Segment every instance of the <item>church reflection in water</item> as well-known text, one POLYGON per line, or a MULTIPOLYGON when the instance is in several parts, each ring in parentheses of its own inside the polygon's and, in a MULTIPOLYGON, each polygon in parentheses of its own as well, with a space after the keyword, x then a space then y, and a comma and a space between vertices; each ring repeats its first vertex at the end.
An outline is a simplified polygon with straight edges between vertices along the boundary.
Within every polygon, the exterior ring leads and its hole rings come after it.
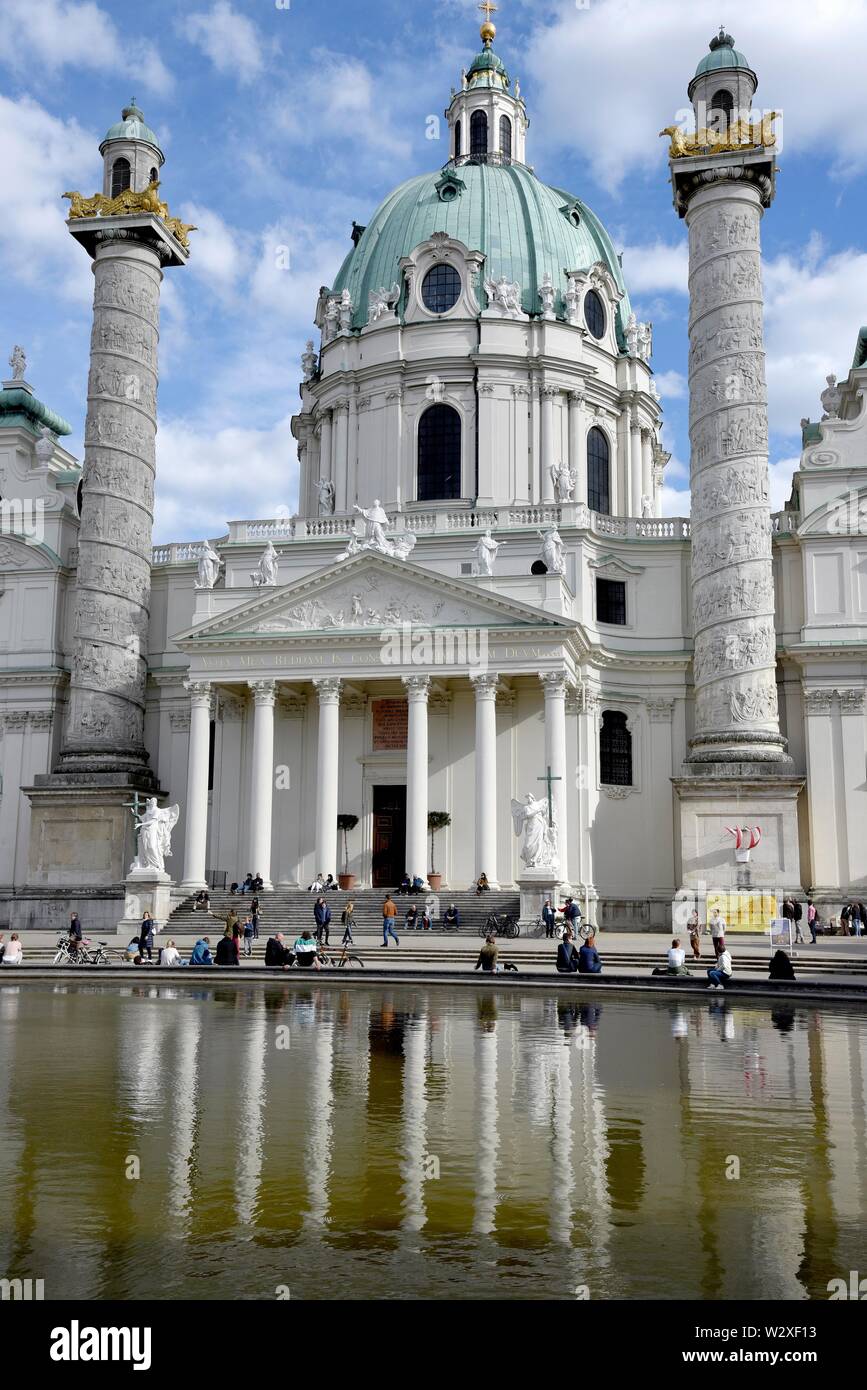
POLYGON ((865 1208, 867 1017, 851 1010, 742 1007, 728 1001, 598 1000, 578 987, 561 991, 301 985, 196 988, 139 981, 120 990, 77 984, 0 987, 0 1154, 7 1198, 0 1213, 0 1273, 45 1279, 46 1298, 222 1298, 487 1297, 786 1299, 827 1296, 827 1282, 857 1268, 865 1208))

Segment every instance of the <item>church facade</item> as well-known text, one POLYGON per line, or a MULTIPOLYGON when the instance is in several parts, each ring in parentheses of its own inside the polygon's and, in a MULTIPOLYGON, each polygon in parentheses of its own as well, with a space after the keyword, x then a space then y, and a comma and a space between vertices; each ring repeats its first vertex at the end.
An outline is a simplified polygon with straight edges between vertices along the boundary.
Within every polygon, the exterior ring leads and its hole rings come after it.
MULTIPOLYGON (((484 872, 493 886, 514 887, 527 869, 512 803, 545 801, 552 832, 551 880, 574 891, 605 927, 665 927, 676 893, 741 885, 809 893, 830 912, 867 880, 865 694, 867 673, 866 338, 859 334, 850 372, 823 393, 823 420, 808 424, 787 510, 769 512, 759 225, 773 198, 773 134, 754 126, 726 145, 671 143, 675 208, 690 228, 692 519, 662 516, 662 405, 653 381, 651 325, 637 322, 611 238, 579 197, 541 182, 527 163, 528 112, 484 25, 483 44, 447 107, 451 157, 443 168, 403 183, 352 236, 345 263, 319 297, 294 429, 302 467, 295 518, 231 521, 226 536, 151 546, 159 280, 188 256, 187 230, 151 192, 163 155, 137 107, 106 135, 103 199, 72 201, 69 229, 94 260, 96 289, 84 467, 59 443, 71 429, 35 396, 20 352, 0 394, 0 770, 0 912, 13 926, 42 925, 86 897, 92 917, 113 921, 133 850, 129 801, 152 792, 181 808, 168 867, 181 897, 211 881, 259 872, 269 888, 307 885, 318 873, 352 872, 360 886, 393 887, 405 871, 464 889, 484 872), (747 879, 735 861, 732 827, 761 828, 747 879), (430 843, 428 815, 451 817, 430 843), (344 843, 337 817, 357 818, 344 843)), ((753 98, 756 74, 722 33, 690 82, 690 99, 724 116, 753 98)))

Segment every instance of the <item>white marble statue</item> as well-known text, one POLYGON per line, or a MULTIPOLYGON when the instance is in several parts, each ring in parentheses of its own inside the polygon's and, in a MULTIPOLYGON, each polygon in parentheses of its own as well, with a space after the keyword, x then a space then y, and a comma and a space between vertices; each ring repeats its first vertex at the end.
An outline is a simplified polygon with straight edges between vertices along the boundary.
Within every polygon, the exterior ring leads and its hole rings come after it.
POLYGON ((489 577, 493 576, 493 568, 499 550, 504 543, 495 541, 492 536, 491 530, 487 529, 479 539, 474 549, 476 575, 489 577))
POLYGON ((261 557, 256 571, 251 573, 252 583, 257 587, 273 587, 277 585, 278 559, 278 553, 274 547, 273 542, 269 540, 261 557))
POLYGON ((523 833, 524 841, 519 855, 528 869, 556 869, 558 865, 556 829, 548 824, 548 799, 537 798, 528 793, 522 802, 512 798, 511 811, 516 836, 523 833))
POLYGON ((354 534, 349 537, 346 547, 337 557, 337 563, 350 558, 360 553, 364 548, 354 534))
POLYGON ((339 313, 340 333, 345 334, 351 332, 353 307, 349 288, 343 290, 340 300, 339 307, 339 313))
POLYGON ((302 355, 301 362, 303 373, 303 379, 305 383, 310 382, 314 377, 317 371, 318 363, 318 356, 315 350, 313 340, 308 340, 306 344, 306 350, 302 355))
POLYGON ((212 590, 217 582, 223 562, 220 556, 213 548, 209 541, 205 541, 199 556, 197 578, 194 587, 200 590, 212 590))
POLYGON ((629 316, 626 327, 626 334, 627 352, 630 357, 637 357, 639 349, 639 327, 636 313, 632 311, 629 316))
POLYGON ((369 298, 369 311, 368 315, 370 323, 375 323, 387 315, 392 313, 400 294, 400 286, 395 282, 390 289, 381 288, 370 291, 369 298))
POLYGON ((549 572, 564 575, 565 571, 565 548, 564 543, 556 527, 548 527, 538 533, 542 541, 541 553, 540 557, 549 572))
POLYGON ((319 516, 328 516, 334 514, 335 502, 335 488, 334 483, 327 479, 320 479, 313 482, 319 498, 319 516))
POLYGON ((542 318, 547 321, 555 320, 556 316, 554 307, 556 291, 550 273, 546 271, 541 285, 538 292, 542 305, 542 318))
POLYGON ((827 386, 820 398, 824 413, 821 419, 839 419, 839 411, 842 400, 842 391, 837 385, 837 379, 835 374, 829 374, 826 378, 827 386))
POLYGON ((165 859, 171 856, 171 833, 179 818, 179 805, 160 809, 155 798, 147 798, 144 815, 137 819, 138 849, 137 855, 130 868, 131 873, 147 870, 165 872, 165 859))
POLYGON ((520 285, 516 282, 510 282, 504 274, 498 281, 490 280, 485 280, 484 287, 489 299, 491 308, 499 309, 501 313, 507 316, 522 313, 520 285))
POLYGON ((403 560, 407 560, 417 544, 417 538, 416 534, 410 531, 406 531, 402 535, 395 537, 394 541, 390 543, 392 557, 398 559, 403 560))
POLYGON ((355 504, 353 509, 365 519, 365 548, 379 551, 384 554, 391 554, 391 549, 385 535, 384 527, 388 524, 388 517, 381 505, 379 499, 375 499, 371 507, 366 509, 355 504))
POLYGON ((577 480, 577 474, 565 464, 560 463, 551 466, 550 470, 554 486, 556 500, 561 503, 571 503, 574 499, 574 491, 577 480))
POLYGON ((56 437, 48 426, 41 426, 40 431, 40 437, 35 446, 34 451, 41 466, 47 466, 53 458, 56 444, 56 437))
POLYGON ((568 277, 568 285, 565 298, 568 322, 573 325, 578 325, 581 321, 582 293, 579 278, 571 273, 568 277))
POLYGON ((9 364, 12 369, 12 379, 16 381, 24 380, 27 364, 26 356, 22 347, 16 344, 13 349, 9 359, 9 364))
POLYGON ((326 343, 331 342, 337 336, 340 325, 340 314, 339 299, 332 296, 327 301, 325 309, 323 336, 326 343))
POLYGON ((641 500, 641 515, 643 519, 652 519, 654 515, 652 500, 648 494, 643 494, 641 500))
POLYGON ((465 67, 461 72, 461 78, 462 90, 467 90, 468 86, 468 75, 465 67))
POLYGON ((638 324, 638 354, 642 361, 648 362, 652 354, 652 324, 648 322, 638 324))

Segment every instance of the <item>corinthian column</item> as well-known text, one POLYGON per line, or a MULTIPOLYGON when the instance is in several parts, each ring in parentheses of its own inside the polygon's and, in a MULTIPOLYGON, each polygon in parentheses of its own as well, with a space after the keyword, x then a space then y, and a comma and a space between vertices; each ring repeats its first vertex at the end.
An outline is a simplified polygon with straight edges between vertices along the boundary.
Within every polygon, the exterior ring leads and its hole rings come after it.
MULTIPOLYGON (((567 760, 565 703, 567 686, 565 674, 561 672, 542 672, 539 677, 544 690, 545 710, 545 745, 546 767, 550 767, 552 776, 558 780, 552 782, 552 802, 557 833, 559 864, 559 876, 564 883, 569 884, 567 805, 567 760)), ((544 795, 544 787, 538 794, 544 795)))
POLYGON ((337 678, 325 678, 314 681, 319 701, 319 720, 315 833, 315 859, 314 874, 337 874, 337 828, 339 777, 339 708, 341 681, 337 678))
POLYGON ((475 867, 476 879, 485 872, 492 887, 497 887, 497 817, 498 811, 496 753, 496 699, 499 677, 495 674, 482 674, 469 677, 475 693, 475 792, 475 867))
POLYGON ((428 702, 430 679, 426 676, 403 677, 408 699, 406 859, 406 870, 410 878, 416 875, 426 880, 428 793, 428 702))
POLYGON ((274 713, 276 697, 276 685, 275 681, 261 680, 248 683, 254 697, 253 753, 250 798, 251 815, 250 846, 251 871, 262 877, 265 891, 272 891, 271 870, 272 823, 274 778, 274 713))
POLYGON ((206 858, 208 815, 208 783, 212 692, 210 682, 189 682, 186 687, 190 696, 190 722, 185 820, 186 834, 182 890, 189 893, 206 887, 206 858))

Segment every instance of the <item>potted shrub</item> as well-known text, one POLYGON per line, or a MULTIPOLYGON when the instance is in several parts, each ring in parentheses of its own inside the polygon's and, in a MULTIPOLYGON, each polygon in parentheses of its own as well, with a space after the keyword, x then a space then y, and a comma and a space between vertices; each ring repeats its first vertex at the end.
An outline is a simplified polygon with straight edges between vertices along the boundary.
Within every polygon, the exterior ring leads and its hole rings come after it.
POLYGON ((341 891, 349 891, 354 887, 356 880, 355 875, 349 872, 348 837, 348 832, 354 829, 359 821, 359 816, 351 814, 339 814, 337 818, 337 826, 343 837, 343 847, 344 871, 338 875, 338 884, 341 891))
POLYGON ((442 875, 435 870, 435 863, 434 852, 436 832, 447 827, 451 824, 451 817, 448 812, 440 811, 433 811, 428 813, 428 827, 431 843, 431 868, 428 875, 429 884, 433 892, 439 892, 442 881, 442 875))

